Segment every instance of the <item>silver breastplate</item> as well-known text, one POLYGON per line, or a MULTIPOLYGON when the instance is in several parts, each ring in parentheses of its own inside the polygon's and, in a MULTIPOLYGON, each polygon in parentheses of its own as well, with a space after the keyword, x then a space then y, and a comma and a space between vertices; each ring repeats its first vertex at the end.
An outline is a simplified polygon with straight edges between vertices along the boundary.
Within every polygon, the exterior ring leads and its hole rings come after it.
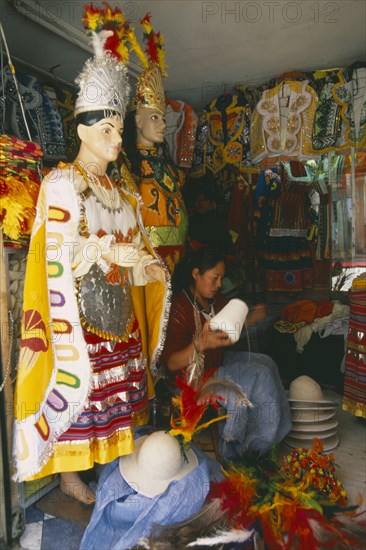
POLYGON ((134 321, 134 317, 132 299, 130 286, 127 280, 123 288, 120 283, 112 284, 107 282, 105 274, 97 264, 93 264, 88 273, 81 277, 76 282, 76 289, 81 321, 83 326, 90 332, 108 340, 123 341, 127 341, 134 321))

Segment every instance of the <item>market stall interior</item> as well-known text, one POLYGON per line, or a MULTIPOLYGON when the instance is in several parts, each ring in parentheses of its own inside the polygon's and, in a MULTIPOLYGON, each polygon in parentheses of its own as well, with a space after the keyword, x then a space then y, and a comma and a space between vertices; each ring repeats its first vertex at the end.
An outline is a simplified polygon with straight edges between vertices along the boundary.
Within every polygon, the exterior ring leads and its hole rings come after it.
MULTIPOLYGON (((267 312, 256 324, 246 326, 234 350, 268 354, 276 363, 286 391, 294 380, 305 374, 321 385, 325 398, 334 404, 316 420, 328 452, 334 452, 339 474, 352 502, 365 509, 366 493, 366 369, 366 3, 362 0, 338 0, 334 2, 238 1, 233 2, 144 0, 94 7, 113 19, 120 8, 135 30, 138 43, 149 38, 164 77, 165 107, 165 141, 148 150, 143 170, 156 184, 150 200, 144 196, 145 208, 162 219, 162 203, 167 227, 160 231, 170 251, 173 219, 179 217, 179 201, 189 220, 185 248, 186 257, 202 247, 223 247, 226 269, 220 289, 228 298, 240 298, 251 307, 264 302, 267 312), (159 159, 164 153, 172 168, 163 174, 159 159), (173 186, 172 174, 179 174, 179 190, 173 186), (181 193, 176 204, 169 198, 181 193), (159 202, 159 192, 167 199, 159 202)), ((1 155, 0 194, 1 243, 0 494, 0 542, 22 548, 77 548, 92 511, 62 499, 57 472, 38 481, 12 482, 13 407, 19 352, 24 343, 21 333, 24 281, 33 222, 41 180, 59 163, 73 162, 79 145, 73 117, 77 90, 74 80, 92 51, 83 20, 84 1, 56 3, 45 0, 8 0, 2 3, 0 134, 1 155)), ((133 172, 133 160, 126 154, 109 166, 108 176, 136 194, 141 183, 133 172)), ((150 422, 166 428, 171 407, 163 385, 157 384, 150 422)), ((305 441, 314 426, 293 419, 294 428, 281 445, 283 453, 305 441)), ((128 73, 133 95, 145 67, 129 43, 128 73)), ((196 440, 203 450, 219 459, 215 430, 209 429, 196 440)), ((172 289, 174 293, 180 267, 171 261, 172 289)), ((98 467, 84 479, 95 489, 98 467)), ((153 226, 148 233, 156 237, 157 229, 153 226)), ((42 336, 34 345, 42 347, 42 336)), ((112 28, 119 28, 115 17, 112 28)))

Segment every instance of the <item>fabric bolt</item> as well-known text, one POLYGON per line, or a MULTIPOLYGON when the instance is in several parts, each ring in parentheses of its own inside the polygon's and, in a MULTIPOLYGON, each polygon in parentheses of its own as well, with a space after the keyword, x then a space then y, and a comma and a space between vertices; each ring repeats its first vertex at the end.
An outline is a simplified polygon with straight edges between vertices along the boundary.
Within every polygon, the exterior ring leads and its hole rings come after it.
MULTIPOLYGON (((135 546, 142 539, 150 534, 154 525, 169 525, 186 520, 201 509, 208 493, 211 479, 220 480, 222 476, 218 464, 211 459, 207 459, 203 453, 194 448, 200 464, 193 470, 180 480, 171 482, 165 492, 152 498, 146 497, 138 492, 138 479, 132 488, 121 475, 118 459, 105 466, 99 479, 94 510, 80 545, 80 550, 126 550, 135 546)), ((140 436, 145 434, 140 428, 140 436)))
MULTIPOLYGON (((238 407, 236 401, 236 396, 226 392, 223 397, 227 398, 227 408, 229 417, 224 424, 220 422, 219 429, 220 437, 219 446, 223 457, 229 459, 239 458, 245 452, 257 452, 264 453, 275 443, 279 442, 291 430, 291 420, 287 398, 279 376, 277 366, 270 357, 260 353, 234 352, 225 351, 220 348, 205 351, 205 371, 214 368, 218 369, 214 376, 221 378, 228 378, 240 385, 250 401, 254 404, 254 409, 238 407)), ((182 291, 172 301, 171 313, 168 325, 166 342, 161 358, 161 363, 163 370, 168 359, 173 352, 185 348, 191 341, 195 332, 194 305, 194 300, 189 291, 182 291)), ((214 314, 218 313, 229 301, 225 296, 218 294, 212 304, 214 314)), ((205 322, 204 314, 200 312, 201 324, 205 322)))
POLYGON ((33 479, 57 472, 80 471, 93 467, 94 461, 104 463, 133 450, 133 425, 145 424, 148 419, 148 398, 154 395, 151 375, 162 347, 169 304, 169 288, 159 282, 149 282, 144 267, 157 260, 143 228, 139 211, 139 197, 113 186, 104 187, 104 180, 87 174, 80 164, 60 164, 42 182, 28 256, 24 295, 22 336, 15 399, 14 452, 17 480, 33 479), (109 251, 112 242, 122 243, 119 265, 105 263, 101 255, 109 251), (135 255, 131 259, 131 246, 135 255))
POLYGON ((358 284, 349 291, 350 309, 350 314, 344 377, 343 409, 356 416, 366 418, 366 304, 366 279, 358 279, 358 284), (363 289, 360 288, 363 283, 363 289))

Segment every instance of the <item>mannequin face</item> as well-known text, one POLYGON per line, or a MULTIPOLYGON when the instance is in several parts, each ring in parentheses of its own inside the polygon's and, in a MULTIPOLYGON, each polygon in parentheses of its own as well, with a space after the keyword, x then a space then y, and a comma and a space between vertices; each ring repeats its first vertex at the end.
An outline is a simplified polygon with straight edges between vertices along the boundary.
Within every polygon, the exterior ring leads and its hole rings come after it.
POLYGON ((136 117, 137 143, 144 146, 152 146, 163 142, 165 133, 165 119, 161 112, 155 109, 147 107, 141 107, 137 109, 136 117))
POLYGON ((78 157, 81 160, 86 163, 92 163, 100 166, 101 171, 104 172, 109 162, 116 160, 121 149, 123 124, 119 118, 113 117, 111 118, 104 118, 90 126, 79 124, 77 128, 78 134, 82 143, 78 157))

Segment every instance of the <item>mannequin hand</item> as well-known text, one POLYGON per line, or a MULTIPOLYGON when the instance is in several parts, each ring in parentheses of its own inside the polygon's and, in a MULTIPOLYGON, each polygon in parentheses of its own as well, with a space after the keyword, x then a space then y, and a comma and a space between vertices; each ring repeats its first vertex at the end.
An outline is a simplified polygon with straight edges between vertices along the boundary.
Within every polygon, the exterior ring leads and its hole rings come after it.
POLYGON ((159 281, 164 284, 165 284, 165 274, 164 270, 160 265, 156 264, 150 264, 145 267, 145 270, 146 274, 151 281, 159 281))
POLYGON ((265 304, 256 304, 250 311, 247 316, 246 321, 246 325, 248 326, 253 325, 257 322, 266 318, 267 315, 266 306, 265 304))
POLYGON ((125 267, 133 267, 138 261, 138 248, 136 244, 130 243, 115 243, 110 246, 110 251, 107 253, 102 255, 103 259, 109 263, 113 263, 125 267))
POLYGON ((216 349, 222 347, 226 347, 232 345, 232 343, 227 333, 223 331, 212 330, 209 325, 210 321, 207 321, 204 325, 200 334, 195 343, 199 350, 199 351, 203 352, 208 349, 216 349))

